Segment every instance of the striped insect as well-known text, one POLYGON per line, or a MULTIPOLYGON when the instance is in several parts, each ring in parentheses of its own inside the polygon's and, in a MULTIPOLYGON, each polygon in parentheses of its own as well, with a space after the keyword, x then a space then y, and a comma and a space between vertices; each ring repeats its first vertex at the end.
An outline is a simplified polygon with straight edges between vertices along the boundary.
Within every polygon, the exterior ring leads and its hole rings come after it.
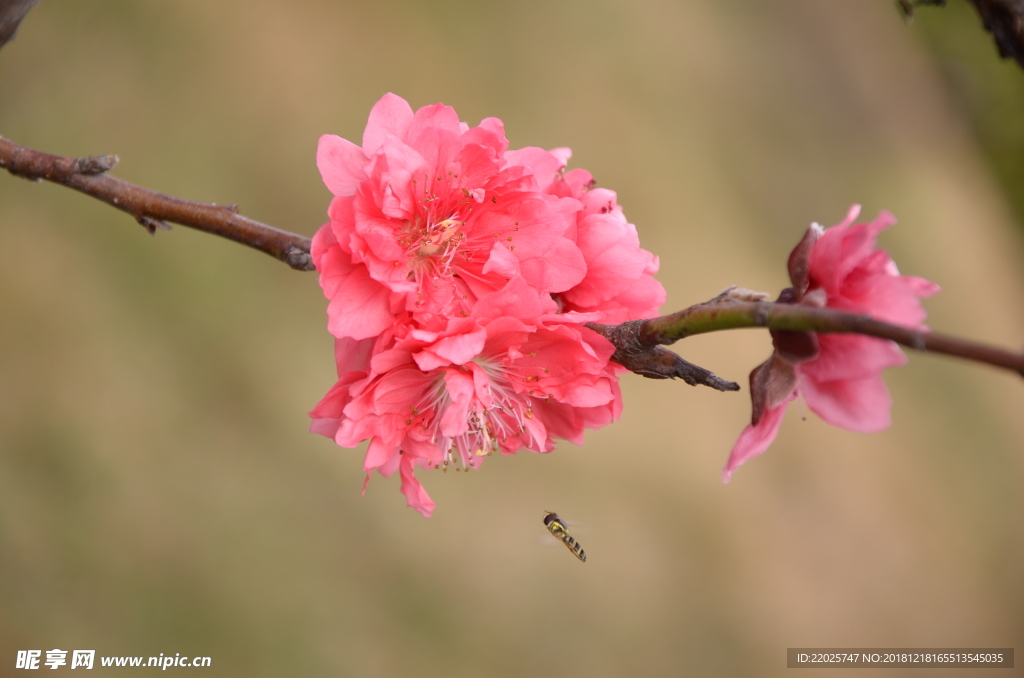
POLYGON ((586 562, 586 556, 585 552, 577 542, 569 535, 567 526, 559 517, 555 512, 545 511, 544 524, 553 536, 563 542, 568 549, 582 562, 586 562))

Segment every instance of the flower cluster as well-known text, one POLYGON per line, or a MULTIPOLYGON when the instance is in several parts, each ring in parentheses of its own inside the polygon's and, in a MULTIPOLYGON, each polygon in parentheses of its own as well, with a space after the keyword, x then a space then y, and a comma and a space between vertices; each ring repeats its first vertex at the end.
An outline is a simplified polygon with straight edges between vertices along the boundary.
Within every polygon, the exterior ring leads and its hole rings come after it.
MULTIPOLYGON (((747 460, 764 452, 777 435, 786 407, 799 395, 803 396, 809 408, 831 424, 858 432, 876 432, 890 427, 891 398, 880 373, 886 368, 905 364, 907 358, 894 342, 857 334, 820 334, 809 332, 772 330, 774 354, 749 375, 753 406, 752 423, 745 428, 734 447, 722 475, 727 483, 733 471, 747 460)), ((790 256, 788 266, 792 287, 784 290, 778 302, 831 308, 869 316, 882 321, 922 330, 926 314, 919 300, 939 292, 938 285, 918 277, 902 276, 885 250, 875 249, 877 235, 896 221, 892 214, 883 211, 872 223, 854 223, 861 207, 854 204, 841 224, 826 230, 813 223, 790 256)))
POLYGON ((312 255, 328 305, 328 329, 336 339, 337 382, 311 413, 313 430, 348 448, 369 440, 364 469, 388 476, 398 470, 407 503, 428 517, 435 506, 414 475, 415 467, 473 470, 492 452, 552 451, 555 437, 580 443, 584 429, 600 427, 616 419, 622 407, 611 343, 584 326, 588 322, 614 323, 655 316, 666 294, 654 277, 658 259, 640 247, 635 227, 626 221, 612 191, 594 188, 591 174, 581 169, 565 170, 569 149, 509 149, 501 121, 489 117, 473 128, 461 122, 452 108, 437 104, 414 111, 402 98, 388 93, 373 107, 360 146, 332 134, 321 137, 316 160, 326 187, 333 193, 328 221, 313 238, 312 255))

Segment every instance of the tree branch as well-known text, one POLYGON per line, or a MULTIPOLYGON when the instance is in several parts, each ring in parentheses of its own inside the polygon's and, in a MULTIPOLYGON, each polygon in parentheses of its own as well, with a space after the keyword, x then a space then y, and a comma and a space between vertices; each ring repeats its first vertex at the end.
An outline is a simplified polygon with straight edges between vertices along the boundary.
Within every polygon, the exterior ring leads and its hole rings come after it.
POLYGON ((655 344, 643 341, 637 329, 643 321, 629 321, 616 326, 588 322, 587 327, 597 332, 609 340, 617 348, 610 361, 623 366, 635 373, 650 379, 670 379, 681 378, 689 385, 705 385, 720 391, 738 391, 741 387, 736 383, 722 379, 706 369, 690 363, 674 353, 655 344))
MULTIPOLYGON (((1002 58, 1013 58, 1024 68, 1024 0, 967 0, 974 6, 981 18, 984 28, 993 35, 999 53, 1002 58)), ((947 0, 897 0, 898 5, 907 17, 913 18, 915 7, 928 5, 943 6, 947 5, 947 0)))
POLYGON ((618 347, 630 354, 630 369, 642 373, 643 369, 657 370, 657 366, 663 362, 660 345, 670 344, 689 336, 715 331, 748 327, 763 327, 780 330, 799 330, 826 333, 856 333, 890 340, 915 350, 945 354, 1012 370, 1024 377, 1024 354, 1013 353, 1002 349, 934 332, 919 331, 879 321, 867 316, 805 305, 760 301, 741 301, 729 300, 695 305, 676 313, 651 319, 632 321, 615 327, 593 323, 587 325, 607 338, 618 347))
POLYGON ((60 184, 94 197, 130 214, 152 234, 158 229, 168 229, 168 221, 226 238, 264 252, 298 270, 315 270, 310 255, 310 239, 247 218, 237 213, 237 205, 224 206, 190 201, 149 190, 106 174, 119 160, 113 155, 70 158, 48 154, 25 147, 0 136, 0 167, 7 169, 11 174, 35 181, 44 180, 60 184))
POLYGON ((970 0, 978 12, 983 22, 984 28, 993 35, 1001 58, 1013 58, 1024 68, 1024 0, 970 0))
POLYGON ((19 25, 29 11, 39 0, 0 0, 0 48, 14 37, 19 25))
MULTIPOLYGON (((661 379, 680 378, 692 385, 702 384, 723 391, 740 390, 736 383, 727 381, 661 347, 695 334, 746 327, 825 332, 857 333, 891 340, 913 349, 951 355, 1012 370, 1024 376, 1024 355, 932 332, 923 332, 885 323, 866 316, 804 305, 720 297, 662 317, 627 322, 614 327, 590 322, 587 326, 606 337, 617 347, 611 360, 644 377, 661 379)), ((45 180, 64 185, 96 198, 130 214, 151 233, 168 227, 168 221, 220 236, 264 252, 300 271, 315 270, 310 256, 310 238, 280 230, 237 214, 237 207, 193 202, 155 192, 105 174, 119 162, 115 155, 68 158, 33 150, 0 137, 0 166, 15 175, 36 181, 45 180)))

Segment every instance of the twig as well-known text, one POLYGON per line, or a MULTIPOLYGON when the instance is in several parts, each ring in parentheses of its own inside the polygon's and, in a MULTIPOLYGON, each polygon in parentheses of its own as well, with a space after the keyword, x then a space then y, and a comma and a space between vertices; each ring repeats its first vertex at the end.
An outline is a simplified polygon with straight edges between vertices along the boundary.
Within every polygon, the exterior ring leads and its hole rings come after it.
POLYGON ((1004 58, 1013 58, 1024 68, 1024 0, 970 0, 977 10, 982 19, 984 26, 994 37, 1000 56, 1004 58))
MULTIPOLYGON (((985 29, 993 35, 999 53, 1002 58, 1013 58, 1024 68, 1024 0, 967 0, 974 6, 981 18, 985 29)), ((897 0, 897 4, 908 18, 913 18, 916 6, 945 6, 948 0, 897 0)))
POLYGON ((681 378, 689 385, 705 385, 720 391, 736 391, 741 389, 737 383, 721 379, 710 371, 690 363, 671 351, 643 341, 637 329, 643 321, 630 321, 616 326, 588 323, 587 327, 597 332, 609 340, 617 348, 611 360, 637 374, 652 379, 670 379, 681 378))
POLYGON ((314 269, 310 254, 310 238, 284 231, 239 215, 237 205, 222 206, 185 200, 149 190, 106 174, 118 161, 117 156, 110 155, 70 158, 48 154, 25 147, 0 136, 0 167, 7 169, 11 174, 35 181, 44 180, 64 185, 101 200, 131 215, 150 232, 169 228, 168 221, 220 236, 264 252, 286 263, 294 269, 306 271, 314 269))
MULTIPOLYGON (((797 304, 737 300, 734 294, 732 299, 717 298, 670 315, 611 326, 589 323, 590 327, 607 338, 617 347, 612 360, 643 376, 661 379, 680 378, 692 385, 702 384, 723 391, 739 390, 739 386, 660 347, 694 334, 745 327, 766 327, 771 329, 858 333, 888 339, 917 350, 947 354, 1014 370, 1024 376, 1024 355, 936 333, 918 331, 878 321, 866 316, 797 304)), ((69 158, 33 150, 0 137, 0 166, 15 175, 36 181, 45 180, 64 185, 96 198, 130 214, 151 233, 169 227, 169 221, 223 237, 264 252, 299 270, 314 270, 310 254, 310 239, 240 216, 237 205, 224 206, 190 201, 151 191, 105 174, 119 162, 117 156, 110 155, 69 158)))
POLYGON ((588 326, 605 336, 617 346, 631 352, 633 363, 644 365, 648 360, 656 365, 662 361, 660 345, 665 345, 693 335, 720 330, 750 327, 763 327, 779 330, 798 330, 819 332, 856 333, 890 340, 915 350, 945 354, 1012 370, 1024 377, 1024 355, 998 348, 938 333, 915 330, 879 321, 868 316, 799 304, 776 303, 764 301, 727 301, 723 303, 703 303, 666 316, 645 320, 632 321, 618 326, 609 326, 592 323, 588 326))
POLYGON ((29 11, 39 0, 0 0, 0 48, 15 36, 19 25, 29 11))

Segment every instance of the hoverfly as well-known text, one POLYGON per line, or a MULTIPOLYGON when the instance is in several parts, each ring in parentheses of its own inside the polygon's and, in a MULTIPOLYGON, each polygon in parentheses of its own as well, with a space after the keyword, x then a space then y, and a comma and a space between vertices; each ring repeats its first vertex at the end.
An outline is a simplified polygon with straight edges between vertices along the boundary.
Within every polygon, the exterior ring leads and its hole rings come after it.
POLYGON ((586 562, 586 556, 585 552, 575 540, 568 533, 568 529, 566 525, 555 512, 545 511, 544 524, 553 536, 563 542, 570 551, 582 562, 586 562))

